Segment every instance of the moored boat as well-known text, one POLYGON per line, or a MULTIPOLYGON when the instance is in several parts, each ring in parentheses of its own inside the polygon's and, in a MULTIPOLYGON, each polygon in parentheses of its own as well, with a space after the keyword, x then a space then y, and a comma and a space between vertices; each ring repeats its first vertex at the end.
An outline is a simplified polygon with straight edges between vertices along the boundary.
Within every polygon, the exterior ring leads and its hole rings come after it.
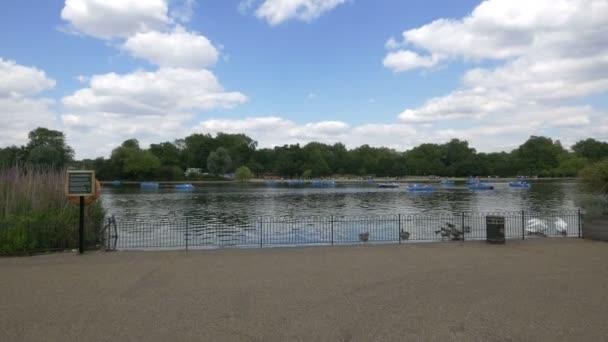
POLYGON ((399 184, 395 183, 378 183, 378 188, 399 188, 399 184))
POLYGON ((530 183, 529 183, 525 181, 518 181, 516 182, 510 182, 509 185, 510 187, 519 188, 530 188, 530 183))
POLYGON ((483 183, 478 183, 469 186, 469 189, 474 190, 493 190, 494 188, 494 186, 483 183))
POLYGON ((178 190, 192 190, 194 189, 193 185, 188 183, 189 184, 179 184, 175 185, 175 189, 178 190))
POLYGON ((429 192, 433 191, 433 187, 429 185, 425 185, 413 184, 412 185, 408 185, 408 191, 413 192, 429 192))
POLYGON ((141 188, 144 189, 157 189, 159 188, 159 184, 154 182, 142 182, 140 185, 141 188))

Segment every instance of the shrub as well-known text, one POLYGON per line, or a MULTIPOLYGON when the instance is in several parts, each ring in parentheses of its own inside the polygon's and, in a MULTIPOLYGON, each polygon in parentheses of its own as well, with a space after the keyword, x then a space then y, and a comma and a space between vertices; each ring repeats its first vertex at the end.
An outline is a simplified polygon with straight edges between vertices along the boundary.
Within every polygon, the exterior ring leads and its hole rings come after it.
MULTIPOLYGON (((78 234, 79 212, 78 206, 71 205, 64 196, 65 170, 44 166, 33 166, 15 166, 8 168, 0 168, 0 254, 16 253, 34 251, 73 248, 78 247, 78 234)), ((99 231, 103 223, 105 213, 102 204, 98 202, 86 208, 85 243, 90 247, 96 245, 99 231)))

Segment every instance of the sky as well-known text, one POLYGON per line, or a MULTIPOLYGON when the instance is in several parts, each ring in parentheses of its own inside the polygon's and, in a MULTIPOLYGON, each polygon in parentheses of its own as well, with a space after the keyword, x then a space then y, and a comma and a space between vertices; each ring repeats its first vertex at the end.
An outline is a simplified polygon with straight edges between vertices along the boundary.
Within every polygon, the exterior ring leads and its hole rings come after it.
POLYGON ((246 133, 264 147, 315 141, 327 143, 343 142, 350 148, 365 144, 405 150, 425 142, 442 143, 454 138, 465 139, 480 152, 512 150, 532 135, 550 136, 568 146, 583 138, 608 139, 608 0, 489 0, 485 1, 389 0, 3 0, 0 12, 0 147, 27 143, 27 132, 40 126, 63 131, 79 159, 106 156, 126 139, 137 138, 143 146, 184 137, 193 133, 246 133))

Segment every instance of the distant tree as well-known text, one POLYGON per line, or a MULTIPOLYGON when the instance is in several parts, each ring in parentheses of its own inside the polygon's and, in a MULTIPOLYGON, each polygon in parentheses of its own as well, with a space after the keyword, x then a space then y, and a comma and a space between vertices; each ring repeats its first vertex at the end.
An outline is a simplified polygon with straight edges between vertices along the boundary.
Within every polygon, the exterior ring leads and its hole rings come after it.
POLYGON ((237 168, 235 172, 235 179, 241 182, 245 182, 253 178, 253 174, 251 170, 246 166, 242 166, 238 168, 237 168))
POLYGON ((215 140, 210 134, 192 134, 184 139, 185 148, 183 151, 185 158, 186 168, 199 168, 204 169, 207 165, 207 159, 211 152, 218 148, 217 142, 215 140))
POLYGON ((564 177, 575 177, 584 167, 588 165, 588 159, 581 157, 574 153, 562 153, 558 158, 558 166, 553 172, 553 176, 564 177))
POLYGON ((61 166, 65 164, 65 161, 63 161, 59 151, 55 147, 42 145, 43 146, 37 146, 31 149, 29 153, 27 161, 31 163, 37 164, 41 164, 61 166))
POLYGON ((520 172, 529 175, 539 175, 544 176, 550 174, 552 170, 559 165, 558 156, 566 152, 558 141, 554 142, 551 138, 536 136, 532 136, 514 152, 518 162, 520 172))
POLYGON ((173 165, 164 165, 166 166, 161 166, 158 170, 158 179, 163 180, 172 181, 176 181, 181 180, 185 178, 184 172, 179 166, 173 165))
POLYGON ((578 176, 581 181, 583 185, 589 192, 594 193, 599 193, 604 195, 608 195, 608 160, 605 160, 589 165, 581 170, 578 176))
POLYGON ((28 162, 36 163, 51 164, 59 167, 63 167, 73 160, 74 156, 74 152, 72 148, 68 146, 65 140, 65 136, 62 132, 39 127, 28 133, 29 142, 25 147, 25 152, 28 162))
POLYGON ((302 178, 305 179, 310 179, 312 176, 312 170, 308 169, 306 170, 302 173, 302 178))
POLYGON ((124 163, 124 167, 123 172, 131 178, 138 179, 147 179, 155 176, 161 164, 158 158, 148 151, 138 150, 133 149, 128 153, 124 163))
POLYGON ((218 147, 215 151, 210 153, 207 159, 207 168, 209 172, 215 175, 224 175, 231 167, 232 161, 227 149, 222 147, 218 147))
POLYGON ((13 166, 14 164, 24 162, 25 154, 25 149, 22 147, 18 147, 13 145, 5 148, 0 148, 0 167, 5 166, 13 166))
POLYGON ((587 159, 591 161, 598 161, 603 159, 608 158, 608 142, 603 142, 591 138, 579 141, 572 146, 572 150, 578 155, 587 159))
POLYGON ((158 158, 163 166, 179 166, 181 159, 181 152, 175 144, 170 142, 164 142, 159 144, 151 144, 149 150, 153 154, 158 158))
POLYGON ((111 160, 111 168, 118 171, 117 177, 129 179, 149 179, 156 176, 161 165, 160 161, 154 154, 147 150, 142 150, 139 145, 139 142, 135 139, 129 139, 124 142, 117 148, 112 151, 111 160))

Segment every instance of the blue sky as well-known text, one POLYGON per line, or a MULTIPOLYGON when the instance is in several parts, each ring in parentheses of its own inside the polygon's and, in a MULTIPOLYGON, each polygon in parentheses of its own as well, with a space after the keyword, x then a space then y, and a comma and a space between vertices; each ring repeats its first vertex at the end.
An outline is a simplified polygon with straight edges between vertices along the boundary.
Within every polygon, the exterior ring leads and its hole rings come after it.
POLYGON ((63 130, 80 158, 106 155, 126 138, 136 137, 145 144, 179 138, 195 132, 243 132, 258 140, 261 146, 310 141, 344 142, 350 147, 365 144, 387 146, 403 150, 423 142, 442 142, 454 137, 468 140, 481 151, 509 150, 533 134, 547 134, 568 144, 586 136, 608 139, 607 105, 608 73, 606 41, 601 32, 607 28, 608 15, 606 1, 472 1, 260 0, 246 1, 190 0, 127 0, 120 2, 97 0, 40 1, 32 0, 7 0, 0 12, 0 117, 0 145, 24 143, 28 130, 41 125, 63 130))

